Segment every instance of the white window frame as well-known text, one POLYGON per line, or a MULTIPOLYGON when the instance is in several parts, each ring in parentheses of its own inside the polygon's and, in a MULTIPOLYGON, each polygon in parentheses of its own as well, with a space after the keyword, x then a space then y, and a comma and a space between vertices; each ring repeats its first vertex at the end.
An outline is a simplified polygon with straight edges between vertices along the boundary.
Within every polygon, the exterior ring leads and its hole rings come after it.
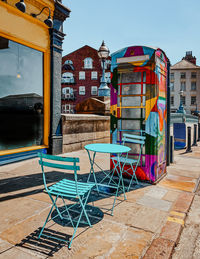
POLYGON ((92 71, 91 74, 91 79, 93 80, 97 80, 98 78, 98 72, 96 71, 92 71))
POLYGON ((88 57, 84 59, 84 68, 87 69, 92 69, 93 67, 93 62, 92 58, 88 57))
POLYGON ((62 83, 74 83, 74 77, 73 73, 69 72, 66 72, 62 74, 61 84, 62 83))
POLYGON ((91 95, 98 95, 98 87, 96 86, 91 86, 91 95), (94 91, 94 89, 95 89, 95 90, 94 91))
POLYGON ((79 95, 85 95, 85 86, 79 86, 79 95))
POLYGON ((79 80, 85 80, 85 72, 83 71, 79 71, 79 80))

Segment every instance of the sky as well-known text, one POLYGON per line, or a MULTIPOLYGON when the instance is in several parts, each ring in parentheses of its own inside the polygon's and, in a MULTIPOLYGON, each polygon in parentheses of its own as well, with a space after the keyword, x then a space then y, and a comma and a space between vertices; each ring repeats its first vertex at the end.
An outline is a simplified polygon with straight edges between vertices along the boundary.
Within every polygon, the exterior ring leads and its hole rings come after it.
POLYGON ((103 40, 109 49, 111 54, 116 51, 125 47, 137 45, 148 46, 153 46, 161 48, 169 58, 172 65, 180 61, 187 51, 192 51, 193 56, 197 57, 197 65, 200 65, 200 0, 138 0, 140 1, 132 0, 63 0, 63 4, 71 10, 70 17, 65 20, 64 27, 65 39, 63 43, 63 56, 85 45, 88 45, 98 50, 103 40))

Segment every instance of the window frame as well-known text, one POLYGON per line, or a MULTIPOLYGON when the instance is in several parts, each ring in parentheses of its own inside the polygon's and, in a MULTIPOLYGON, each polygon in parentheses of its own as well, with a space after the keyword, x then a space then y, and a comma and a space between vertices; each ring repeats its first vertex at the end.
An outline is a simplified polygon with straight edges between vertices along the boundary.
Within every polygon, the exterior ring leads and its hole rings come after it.
POLYGON ((90 57, 88 57, 84 59, 84 69, 92 69, 93 67, 93 59, 90 57))
POLYGON ((85 86, 79 86, 79 95, 83 96, 86 95, 86 90, 85 86), (85 90, 83 91, 81 91, 81 88, 85 90), (84 93, 81 93, 82 92, 84 93))
POLYGON ((196 105, 197 100, 196 96, 191 96, 191 105, 196 105), (195 102, 192 101, 194 98, 195 102))
POLYGON ((91 74, 91 80, 98 80, 98 72, 96 71, 92 71, 91 74), (96 76, 94 76, 95 73, 96 76))
POLYGON ((196 91, 197 90, 196 81, 191 81, 191 87, 191 91, 196 91), (195 82, 195 89, 192 85, 193 84, 194 84, 195 82))
POLYGON ((98 95, 98 87, 96 86, 91 86, 91 94, 93 96, 98 95), (93 94, 93 90, 92 89, 96 88, 94 89, 96 89, 96 94, 93 94))
POLYGON ((85 80, 85 71, 79 71, 79 80, 85 80), (81 75, 82 75, 82 76, 81 77, 81 75), (83 75, 84 75, 84 76, 83 77, 83 75))

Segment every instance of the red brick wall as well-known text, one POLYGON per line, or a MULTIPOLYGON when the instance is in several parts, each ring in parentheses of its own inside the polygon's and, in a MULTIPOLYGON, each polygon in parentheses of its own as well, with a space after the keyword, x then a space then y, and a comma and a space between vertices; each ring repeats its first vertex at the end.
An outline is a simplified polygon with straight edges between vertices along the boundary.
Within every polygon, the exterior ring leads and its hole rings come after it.
MULTIPOLYGON (((73 63, 74 71, 64 70, 66 69, 62 68, 62 74, 66 72, 70 72, 73 73, 75 80, 75 84, 62 84, 62 88, 66 87, 70 87, 74 89, 76 91, 75 93, 76 97, 75 101, 63 100, 62 99, 62 104, 73 104, 75 105, 80 102, 91 97, 95 97, 95 95, 91 95, 91 86, 96 86, 99 88, 100 84, 100 80, 102 73, 101 62, 98 56, 98 54, 97 50, 89 46, 86 45, 81 48, 67 55, 62 58, 62 63, 63 65, 66 60, 71 60, 73 63), (91 69, 85 69, 84 66, 84 59, 89 57, 92 58, 93 62, 93 68, 91 69), (85 86, 85 95, 79 95, 79 86, 85 86), (79 80, 79 71, 81 71, 85 72, 85 80, 79 80), (91 72, 96 70, 97 74, 97 80, 92 80, 91 77, 91 72)), ((110 70, 106 70, 106 72, 110 72, 110 70)))

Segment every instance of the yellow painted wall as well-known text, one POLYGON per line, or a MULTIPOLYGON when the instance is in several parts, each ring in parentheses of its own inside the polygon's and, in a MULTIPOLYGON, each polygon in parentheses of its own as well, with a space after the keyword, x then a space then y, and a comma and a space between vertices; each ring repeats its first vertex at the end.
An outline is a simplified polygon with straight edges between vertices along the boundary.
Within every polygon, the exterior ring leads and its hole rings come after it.
MULTIPOLYGON (((48 142, 50 123, 50 47, 49 28, 45 25, 43 21, 48 17, 48 11, 46 8, 39 18, 33 18, 29 13, 39 13, 41 9, 45 6, 49 6, 51 10, 51 14, 53 17, 54 5, 54 1, 44 0, 26 0, 26 13, 23 13, 16 8, 15 5, 17 1, 7 0, 7 3, 0 1, 0 36, 4 37, 40 51, 44 52, 44 144, 47 148, 48 142)), ((0 155, 3 155, 27 151, 32 149, 36 149, 36 147, 29 147, 20 149, 0 151, 0 155)), ((41 148, 45 148, 42 145, 41 148)))

